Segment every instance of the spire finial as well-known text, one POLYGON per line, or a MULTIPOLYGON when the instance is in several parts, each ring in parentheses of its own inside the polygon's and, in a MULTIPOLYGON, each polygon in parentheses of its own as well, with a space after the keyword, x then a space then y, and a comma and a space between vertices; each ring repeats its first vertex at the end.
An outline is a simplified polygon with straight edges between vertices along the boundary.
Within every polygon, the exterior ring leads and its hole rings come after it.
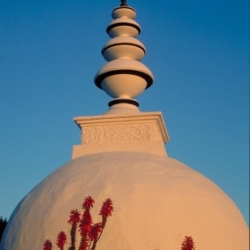
POLYGON ((144 64, 139 61, 145 56, 146 49, 142 43, 135 38, 140 34, 141 29, 139 24, 133 20, 137 14, 133 8, 128 6, 126 0, 121 0, 121 6, 115 8, 112 12, 112 18, 114 19, 109 25, 106 30, 111 39, 108 43, 105 44, 102 50, 102 54, 105 60, 108 61, 97 73, 94 80, 97 87, 101 89, 107 94, 114 99, 109 103, 109 106, 120 107, 125 105, 134 106, 139 106, 138 102, 134 98, 141 94, 146 89, 151 86, 154 80, 154 77, 152 73, 144 64))
POLYGON ((125 0, 121 0, 121 5, 119 6, 128 6, 127 1, 125 0))

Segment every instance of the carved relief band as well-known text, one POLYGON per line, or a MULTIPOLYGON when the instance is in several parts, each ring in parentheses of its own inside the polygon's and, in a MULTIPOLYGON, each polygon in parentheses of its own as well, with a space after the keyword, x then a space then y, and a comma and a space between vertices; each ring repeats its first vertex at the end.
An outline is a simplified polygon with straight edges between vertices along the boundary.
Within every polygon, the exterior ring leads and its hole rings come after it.
POLYGON ((111 143, 129 142, 148 141, 162 141, 161 136, 157 128, 155 123, 150 123, 146 124, 132 124, 118 125, 100 126, 82 127, 82 144, 90 144, 111 143))

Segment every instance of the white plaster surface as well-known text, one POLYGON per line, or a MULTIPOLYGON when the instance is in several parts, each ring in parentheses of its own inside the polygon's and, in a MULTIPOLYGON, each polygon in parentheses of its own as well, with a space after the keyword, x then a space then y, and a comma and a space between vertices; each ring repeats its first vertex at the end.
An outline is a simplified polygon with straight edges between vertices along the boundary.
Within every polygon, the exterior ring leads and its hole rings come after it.
POLYGON ((41 250, 44 240, 51 239, 55 246, 56 236, 62 229, 69 235, 70 226, 67 222, 70 210, 76 208, 80 209, 84 197, 90 195, 97 201, 92 212, 95 222, 100 220, 98 215, 102 202, 107 198, 111 198, 114 204, 114 213, 108 220, 107 225, 96 249, 123 250, 156 250, 168 250, 181 249, 181 243, 185 235, 192 236, 196 244, 196 250, 249 250, 249 233, 248 228, 240 212, 230 198, 213 183, 205 177, 178 161, 164 156, 158 156, 146 153, 118 152, 87 155, 76 159, 63 166, 47 177, 30 192, 17 206, 11 217, 1 243, 0 250, 41 250))
POLYGON ((122 17, 126 17, 132 19, 134 19, 136 17, 136 13, 134 9, 130 6, 129 5, 129 9, 126 5, 125 7, 123 6, 119 6, 119 7, 114 9, 112 13, 112 17, 115 19, 122 17))
POLYGON ((135 37, 139 35, 139 31, 141 28, 139 24, 135 21, 126 17, 120 17, 122 18, 117 18, 111 22, 109 26, 111 26, 115 25, 114 27, 110 29, 108 33, 111 38, 113 38, 117 36, 124 36, 122 35, 128 36, 135 37), (125 25, 118 25, 121 23, 125 23, 125 25), (139 27, 137 28, 134 27, 139 27))
POLYGON ((120 113, 113 114, 108 112, 104 115, 87 117, 75 117, 74 119, 81 131, 81 145, 73 146, 72 158, 74 159, 83 155, 103 152, 128 151, 153 153, 159 155, 166 155, 164 143, 168 142, 169 138, 161 112, 148 112, 142 113, 138 112, 134 112, 134 109, 128 108, 130 106, 126 106, 126 111, 124 114, 124 105, 113 105, 115 106, 120 106, 113 109, 113 112, 116 108, 120 113), (127 113, 128 109, 132 111, 132 113, 127 113))
POLYGON ((137 96, 143 92, 147 88, 147 84, 151 84, 154 80, 154 77, 152 73, 145 65, 138 61, 131 59, 115 59, 105 64, 98 72, 95 77, 95 82, 98 82, 99 77, 103 75, 108 74, 101 82, 101 86, 105 93, 114 98, 133 98, 137 96), (144 75, 139 75, 123 73, 116 74, 115 71, 122 71, 125 70, 131 70, 140 73, 144 75))
POLYGON ((123 58, 136 60, 140 60, 144 57, 146 49, 144 45, 138 40, 135 38, 127 36, 120 36, 112 39, 105 44, 103 49, 105 49, 103 53, 102 53, 105 59, 105 60, 109 61, 114 60, 119 58, 123 58))

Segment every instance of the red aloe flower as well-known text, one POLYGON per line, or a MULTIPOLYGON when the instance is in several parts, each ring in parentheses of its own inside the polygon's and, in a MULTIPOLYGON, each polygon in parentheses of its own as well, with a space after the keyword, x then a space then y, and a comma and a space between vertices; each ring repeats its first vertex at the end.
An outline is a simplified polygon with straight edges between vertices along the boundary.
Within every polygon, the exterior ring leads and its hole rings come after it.
MULTIPOLYGON (((101 209, 99 213, 102 217, 102 222, 97 223, 93 225, 92 218, 90 213, 90 209, 94 206, 94 199, 90 196, 86 196, 82 205, 83 211, 82 215, 77 209, 71 210, 68 222, 71 226, 70 235, 70 240, 71 238, 69 249, 72 250, 76 250, 76 234, 78 224, 79 226, 79 230, 81 238, 78 250, 95 250, 97 244, 103 232, 108 217, 112 215, 113 210, 113 205, 111 199, 106 199, 103 203, 101 209)), ((67 237, 64 231, 61 231, 57 237, 56 245, 61 249, 59 250, 64 250, 64 247, 67 242, 67 237)), ((46 240, 43 246, 43 250, 52 250, 52 244, 50 240, 46 240)), ((193 249, 186 248, 183 250, 193 250, 193 249)))
POLYGON ((80 223, 79 228, 80 226, 80 233, 82 236, 86 233, 89 233, 91 230, 92 223, 92 219, 91 215, 88 210, 86 210, 83 215, 81 220, 80 223))
POLYGON ((88 248, 89 242, 87 237, 83 237, 81 240, 80 247, 79 245, 79 250, 87 250, 88 248))
POLYGON ((97 240, 99 235, 102 230, 102 226, 101 223, 97 223, 93 225, 90 232, 89 236, 90 240, 93 240, 91 241, 97 240))
POLYGON ((91 240, 90 244, 92 244, 91 248, 89 245, 90 250, 95 250, 97 243, 101 236, 103 228, 102 227, 102 223, 97 223, 92 226, 91 231, 89 235, 90 240, 91 240))
POLYGON ((185 237, 182 243, 182 247, 181 250, 195 250, 195 247, 194 242, 191 236, 185 236, 185 237))
POLYGON ((88 209, 89 210, 92 206, 93 208, 94 201, 92 197, 90 196, 89 196, 85 198, 83 204, 82 205, 83 209, 88 209))
POLYGON ((80 212, 76 209, 77 210, 71 210, 70 215, 70 217, 68 223, 71 224, 80 222, 80 216, 81 216, 80 212))
POLYGON ((104 201, 99 214, 100 215, 104 218, 108 218, 107 217, 112 215, 113 207, 113 205, 111 199, 107 198, 109 199, 107 199, 104 201))
POLYGON ((66 243, 67 238, 65 232, 61 231, 58 235, 57 237, 57 241, 56 243, 58 247, 62 250, 63 250, 64 246, 66 243))
POLYGON ((72 225, 71 228, 70 232, 71 242, 70 250, 75 250, 76 235, 77 227, 77 223, 79 223, 81 219, 81 217, 80 219, 81 214, 77 209, 75 210, 71 210, 69 219, 68 223, 72 225))
POLYGON ((46 240, 44 243, 43 248, 43 250, 51 250, 52 248, 52 244, 50 240, 46 240))

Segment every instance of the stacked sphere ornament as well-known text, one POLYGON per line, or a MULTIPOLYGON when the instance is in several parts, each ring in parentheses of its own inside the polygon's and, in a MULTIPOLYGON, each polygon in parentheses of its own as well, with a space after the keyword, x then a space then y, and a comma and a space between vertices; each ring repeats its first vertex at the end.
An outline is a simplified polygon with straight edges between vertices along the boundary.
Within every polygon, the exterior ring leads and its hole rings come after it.
POLYGON ((126 4, 126 1, 122 1, 121 5, 113 10, 112 15, 113 20, 107 28, 107 32, 111 39, 104 46, 102 50, 102 54, 106 61, 108 61, 98 72, 95 77, 95 82, 96 86, 105 91, 110 96, 114 98, 109 104, 109 106, 120 103, 127 103, 139 106, 138 102, 134 98, 140 94, 146 89, 151 86, 154 80, 154 77, 152 73, 140 60, 145 56, 146 50, 145 46, 140 41, 135 38, 141 33, 141 26, 133 19, 136 17, 136 13, 134 9, 126 4))

